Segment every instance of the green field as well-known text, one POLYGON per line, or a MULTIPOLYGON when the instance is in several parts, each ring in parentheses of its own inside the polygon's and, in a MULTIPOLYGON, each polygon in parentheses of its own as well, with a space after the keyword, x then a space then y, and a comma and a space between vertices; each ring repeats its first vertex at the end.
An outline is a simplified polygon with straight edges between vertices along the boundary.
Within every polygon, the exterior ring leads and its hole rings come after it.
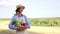
MULTIPOLYGON (((53 18, 29 18, 29 20, 32 26, 60 26, 60 17, 57 17, 53 18)), ((4 18, 6 19, 2 18, 4 19, 0 19, 0 23, 3 21, 10 21, 12 19, 8 19, 4 18)))
POLYGON ((34 26, 60 26, 60 18, 56 17, 57 18, 34 18, 30 19, 30 21, 33 27, 34 26))
MULTIPOLYGON (((32 28, 28 29, 29 34, 60 34, 60 18, 56 17, 58 18, 29 18, 30 21, 32 26, 30 27, 32 28)), ((8 28, 8 25, 11 19, 7 18, 9 19, 5 18, 2 18, 4 19, 0 18, 0 34, 15 34, 17 32, 14 30, 12 30, 8 28)))

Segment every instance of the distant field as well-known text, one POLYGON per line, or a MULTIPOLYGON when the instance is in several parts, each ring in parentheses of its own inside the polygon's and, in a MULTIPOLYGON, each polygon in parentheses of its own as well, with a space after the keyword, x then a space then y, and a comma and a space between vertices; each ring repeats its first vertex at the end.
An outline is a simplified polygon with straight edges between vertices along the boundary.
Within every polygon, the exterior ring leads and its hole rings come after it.
MULTIPOLYGON (((60 26, 60 17, 55 17, 57 18, 29 18, 30 21, 32 26, 60 26)), ((7 18, 9 19, 5 18, 2 18, 4 19, 0 18, 0 24, 2 21, 6 21, 8 22, 12 19, 7 18)))
POLYGON ((34 18, 30 19, 31 24, 34 26, 60 26, 60 18, 34 18))

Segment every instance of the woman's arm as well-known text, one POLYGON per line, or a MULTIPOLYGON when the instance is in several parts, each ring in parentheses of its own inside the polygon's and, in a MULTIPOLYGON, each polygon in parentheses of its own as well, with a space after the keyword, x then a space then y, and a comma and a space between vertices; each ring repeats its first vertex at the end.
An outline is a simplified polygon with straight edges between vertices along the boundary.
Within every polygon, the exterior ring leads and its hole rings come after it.
POLYGON ((17 29, 17 27, 13 25, 12 26, 12 21, 15 19, 13 15, 11 22, 9 24, 9 28, 15 30, 17 29))
POLYGON ((30 28, 31 25, 27 17, 25 15, 25 20, 28 28, 30 28))

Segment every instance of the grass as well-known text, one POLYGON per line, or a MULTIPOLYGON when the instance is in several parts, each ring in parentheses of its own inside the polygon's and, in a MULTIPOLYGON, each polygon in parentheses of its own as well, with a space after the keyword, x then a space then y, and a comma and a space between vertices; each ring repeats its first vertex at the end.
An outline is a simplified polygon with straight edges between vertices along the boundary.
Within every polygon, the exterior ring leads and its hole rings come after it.
MULTIPOLYGON (((57 17, 53 18, 29 18, 29 20, 32 26, 60 26, 60 17, 57 17)), ((1 18, 0 21, 0 23, 4 21, 8 21, 7 22, 11 20, 12 19, 7 18, 9 19, 5 18, 1 19, 3 18, 1 18)))
POLYGON ((35 18, 29 19, 33 27, 34 26, 60 26, 60 18, 56 17, 57 18, 35 18))
MULTIPOLYGON (((28 29, 29 34, 60 34, 60 26, 59 28, 60 24, 60 18, 31 18, 29 19, 32 25, 30 29, 28 29)), ((10 30, 8 27, 8 25, 10 21, 10 19, 0 19, 0 34, 15 34, 17 32, 14 30, 10 30)))

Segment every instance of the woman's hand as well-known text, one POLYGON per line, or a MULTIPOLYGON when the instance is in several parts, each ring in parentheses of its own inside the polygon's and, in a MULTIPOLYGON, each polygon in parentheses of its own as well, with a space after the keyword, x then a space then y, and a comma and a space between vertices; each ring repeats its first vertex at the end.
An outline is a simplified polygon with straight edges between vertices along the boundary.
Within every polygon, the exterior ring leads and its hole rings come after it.
POLYGON ((30 26, 27 26, 27 28, 30 28, 30 26))
POLYGON ((26 29, 27 29, 27 27, 21 26, 20 25, 17 29, 18 31, 22 31, 26 29))

